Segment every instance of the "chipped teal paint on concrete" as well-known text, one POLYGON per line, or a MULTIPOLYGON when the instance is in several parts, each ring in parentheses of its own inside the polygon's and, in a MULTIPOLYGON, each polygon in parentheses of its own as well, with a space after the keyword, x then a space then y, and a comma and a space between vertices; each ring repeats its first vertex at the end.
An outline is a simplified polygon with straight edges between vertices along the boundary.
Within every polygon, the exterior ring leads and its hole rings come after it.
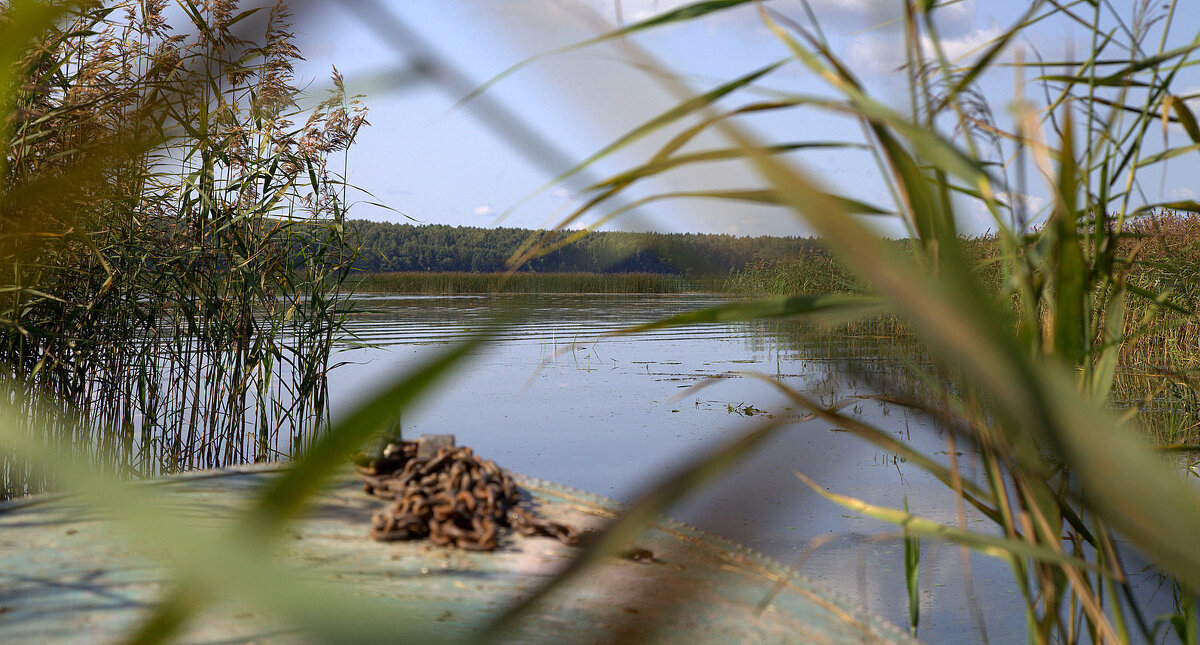
MULTIPOLYGON (((908 643, 910 639, 898 629, 816 588, 813 584, 752 551, 668 519, 649 527, 637 542, 637 548, 651 552, 653 559, 614 559, 587 580, 555 598, 513 641, 549 643, 617 642, 708 643, 908 643), (781 580, 786 584, 761 614, 757 606, 781 580)), ((472 553, 429 546, 423 542, 377 543, 367 537, 369 516, 383 504, 363 493, 357 479, 348 474, 318 500, 310 516, 289 529, 292 539, 283 542, 281 555, 315 577, 344 586, 346 594, 366 594, 389 599, 427 618, 427 626, 450 638, 466 636, 485 619, 546 580, 572 557, 575 550, 550 539, 509 536, 494 553, 472 553)), ((87 517, 67 500, 43 496, 0 504, 0 643, 93 643, 114 641, 139 620, 164 590, 162 570, 151 560, 121 545, 103 521, 87 517)), ((249 467, 184 476, 161 483, 190 515, 217 518, 233 515, 259 486, 276 471, 274 467, 249 467)), ((305 636, 238 606, 222 606, 195 621, 185 640, 210 643, 305 643, 305 636)), ((533 480, 517 478, 546 517, 588 528, 598 527, 620 510, 615 503, 592 495, 533 480)))

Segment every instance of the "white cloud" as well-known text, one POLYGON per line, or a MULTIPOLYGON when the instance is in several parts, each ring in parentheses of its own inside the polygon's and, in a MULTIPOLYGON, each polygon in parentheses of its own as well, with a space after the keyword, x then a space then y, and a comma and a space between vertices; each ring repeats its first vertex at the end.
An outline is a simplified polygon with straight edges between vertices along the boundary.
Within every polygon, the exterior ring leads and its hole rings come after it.
MULTIPOLYGON (((903 4, 897 0, 810 0, 809 4, 823 28, 846 32, 867 29, 897 31, 902 27, 903 4)), ((692 4, 696 0, 558 0, 585 6, 597 15, 610 22, 635 23, 692 4)), ((946 37, 956 37, 970 30, 975 24, 977 12, 976 0, 954 0, 936 9, 933 14, 939 30, 946 37)), ((762 27, 755 5, 748 4, 728 10, 716 12, 704 18, 705 22, 720 21, 738 21, 744 26, 762 27)), ((793 3, 777 1, 768 3, 768 7, 790 16, 807 25, 807 16, 793 3)))
MULTIPOLYGON (((852 37, 846 55, 852 69, 861 70, 872 70, 878 73, 893 73, 905 63, 904 42, 901 35, 879 32, 869 32, 852 37)), ((975 28, 956 37, 942 37, 940 41, 942 50, 952 65, 960 65, 966 63, 974 56, 981 53, 985 47, 1002 33, 998 26, 975 28)), ((922 51, 927 60, 932 61, 936 59, 936 52, 929 36, 922 36, 922 51)))
POLYGON ((693 2, 693 0, 586 0, 585 4, 602 16, 614 21, 620 16, 627 23, 643 20, 662 13, 673 10, 693 2))
POLYGON ((812 0, 810 4, 814 14, 824 27, 860 29, 894 23, 903 17, 902 4, 898 2, 871 0, 812 0))
MULTIPOLYGON (((954 198, 956 206, 957 221, 960 231, 969 235, 983 234, 995 230, 997 226, 997 221, 984 202, 978 199, 957 195, 954 198)), ((1028 194, 1019 197, 1025 208, 1022 214, 1026 226, 1033 225, 1044 220, 1048 213, 1046 209, 1049 203, 1045 197, 1028 194)), ((1009 206, 1014 200, 1016 193, 1001 192, 996 195, 998 203, 1009 206)), ((1015 224, 1010 217, 1010 213, 1002 209, 1000 212, 1003 226, 1011 226, 1015 224)))
MULTIPOLYGON (((903 16, 902 3, 892 0, 810 0, 810 6, 820 22, 827 27, 860 29, 891 23, 897 23, 903 16)), ((693 0, 585 0, 585 4, 602 16, 614 20, 620 15, 627 23, 643 20, 694 2, 693 0)), ((937 8, 933 14, 939 29, 946 35, 957 35, 972 28, 976 14, 976 0, 960 0, 937 8)), ((798 17, 803 14, 785 2, 774 2, 767 5, 772 8, 798 17)))
POLYGON ((482 205, 474 208, 472 212, 476 215, 481 216, 485 216, 493 214, 496 211, 490 206, 486 205, 482 205))
POLYGON ((1047 200, 1043 197, 1028 194, 1022 195, 1015 193, 1002 192, 997 194, 998 201, 1007 205, 1020 200, 1026 211, 1027 215, 1035 215, 1047 204, 1047 200))
POLYGON ((1181 188, 1174 188, 1169 191, 1169 197, 1173 200, 1195 200, 1200 197, 1194 189, 1179 187, 1181 188))
MULTIPOLYGON (((560 3, 567 3, 588 8, 590 12, 611 24, 622 23, 627 25, 646 20, 658 15, 695 3, 695 0, 555 0, 560 3)), ((737 23, 741 27, 751 26, 762 27, 755 4, 748 3, 742 5, 714 12, 700 19, 707 25, 737 23)), ((770 4, 779 9, 786 8, 782 2, 775 2, 770 4)))
POLYGON ((975 29, 977 20, 976 3, 972 0, 948 4, 940 7, 933 12, 934 21, 939 32, 944 37, 955 37, 963 35, 975 29))
POLYGON ((852 38, 846 53, 846 58, 850 68, 857 71, 868 70, 878 73, 893 73, 902 66, 904 59, 902 48, 902 42, 896 37, 886 38, 873 34, 862 34, 852 38))
MULTIPOLYGON (((827 28, 850 30, 870 29, 880 31, 900 32, 904 13, 903 3, 892 0, 810 0, 810 5, 821 24, 827 28)), ((943 37, 956 37, 974 29, 977 13, 976 0, 962 0, 941 6, 935 9, 932 15, 939 31, 943 37)), ((777 2, 776 8, 783 10, 784 6, 777 2)))
MULTIPOLYGON (((810 0, 810 4, 820 19, 838 20, 848 18, 863 20, 891 20, 901 16, 901 3, 891 0, 810 0)), ((582 2, 601 15, 613 19, 619 12, 627 22, 644 19, 694 3, 695 0, 584 0, 582 2)), ((974 0, 951 4, 938 10, 935 15, 957 16, 965 12, 974 13, 974 0)), ((785 9, 785 2, 770 3, 777 9, 785 9)))
MULTIPOLYGON (((1002 32, 998 25, 985 28, 975 28, 956 37, 942 38, 941 43, 943 52, 951 62, 962 62, 974 55, 981 53, 986 46, 1000 36, 1002 32)), ((935 51, 928 37, 923 37, 922 42, 923 48, 927 55, 933 56, 935 51)))
POLYGON ((693 2, 695 0, 570 0, 587 7, 601 17, 614 23, 619 19, 627 24, 647 19, 656 15, 673 10, 693 2))
POLYGON ((551 197, 558 199, 564 199, 569 198, 571 194, 569 190, 564 187, 559 187, 550 192, 551 197))

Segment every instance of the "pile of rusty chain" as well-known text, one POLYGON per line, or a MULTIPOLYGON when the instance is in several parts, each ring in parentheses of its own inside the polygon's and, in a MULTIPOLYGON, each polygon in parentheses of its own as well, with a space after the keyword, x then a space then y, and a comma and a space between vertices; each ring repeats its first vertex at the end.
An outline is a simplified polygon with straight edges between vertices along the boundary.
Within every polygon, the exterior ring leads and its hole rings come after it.
POLYGON ((431 457, 418 457, 416 442, 394 442, 387 445, 381 457, 359 467, 366 493, 394 501, 388 509, 373 516, 371 534, 375 540, 388 541, 428 538, 436 546, 456 546, 467 550, 488 551, 497 548, 499 527, 510 527, 526 536, 543 535, 554 537, 567 544, 575 544, 580 536, 573 527, 542 519, 529 510, 518 507, 519 489, 511 477, 490 460, 480 460, 469 447, 442 447, 431 457))

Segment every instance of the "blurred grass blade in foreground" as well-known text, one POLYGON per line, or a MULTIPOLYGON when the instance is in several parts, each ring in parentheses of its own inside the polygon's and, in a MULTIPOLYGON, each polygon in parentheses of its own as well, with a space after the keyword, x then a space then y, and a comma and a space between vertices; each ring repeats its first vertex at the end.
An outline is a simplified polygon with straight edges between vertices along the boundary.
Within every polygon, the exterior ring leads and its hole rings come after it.
POLYGON ((315 582, 275 556, 275 539, 337 468, 347 468, 349 456, 372 435, 387 429, 408 403, 442 379, 487 341, 478 337, 439 352, 394 381, 325 433, 306 455, 277 475, 237 520, 215 528, 201 525, 173 506, 175 500, 160 490, 139 483, 118 483, 94 470, 69 449, 42 445, 27 434, 16 410, 5 406, 0 424, 0 442, 57 474, 64 490, 71 492, 70 503, 79 503, 110 520, 144 550, 164 560, 173 580, 163 604, 154 610, 134 639, 138 642, 161 642, 174 638, 203 607, 219 599, 239 598, 309 635, 337 642, 436 642, 434 635, 396 628, 404 623, 404 608, 378 599, 345 596, 345 585, 330 586, 315 582))

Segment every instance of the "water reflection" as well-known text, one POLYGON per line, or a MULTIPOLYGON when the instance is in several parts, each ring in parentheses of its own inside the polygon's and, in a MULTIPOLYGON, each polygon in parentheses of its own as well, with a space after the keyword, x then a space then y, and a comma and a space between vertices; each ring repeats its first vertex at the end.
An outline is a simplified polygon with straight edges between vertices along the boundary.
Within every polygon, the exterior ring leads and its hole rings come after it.
MULTIPOLYGON (((335 412, 429 350, 428 344, 450 342, 487 323, 497 310, 521 312, 521 321, 504 330, 497 345, 479 353, 449 386, 427 398, 403 419, 407 434, 452 432, 477 451, 516 471, 624 500, 683 460, 734 435, 750 416, 801 417, 801 413, 769 385, 740 372, 769 374, 823 402, 880 394, 877 381, 917 386, 880 339, 843 339, 780 321, 685 327, 620 337, 604 337, 613 330, 720 302, 708 296, 542 296, 378 297, 363 301, 350 326, 374 348, 347 345, 337 357, 355 364, 334 373, 330 386, 335 412)), ((784 562, 793 562, 814 540, 824 543, 804 560, 801 572, 901 625, 907 622, 902 543, 892 527, 833 505, 805 487, 794 475, 798 470, 830 490, 881 505, 900 508, 906 500, 913 512, 950 525, 956 522, 954 498, 942 483, 894 456, 817 420, 790 426, 702 494, 671 511, 676 518, 751 546, 784 562)), ((964 587, 962 554, 957 548, 925 543, 921 570, 922 638, 934 642, 962 642, 964 634, 977 634, 970 603, 983 607, 988 635, 995 643, 1024 640, 1024 621, 1009 570, 997 561, 971 554, 968 558, 974 589, 964 587)), ((884 402, 861 398, 849 409, 866 421, 900 434, 922 452, 946 459, 946 439, 929 420, 884 402)), ((970 529, 986 531, 992 527, 968 508, 966 520, 970 529)), ((970 474, 975 456, 960 445, 960 462, 970 474)))

